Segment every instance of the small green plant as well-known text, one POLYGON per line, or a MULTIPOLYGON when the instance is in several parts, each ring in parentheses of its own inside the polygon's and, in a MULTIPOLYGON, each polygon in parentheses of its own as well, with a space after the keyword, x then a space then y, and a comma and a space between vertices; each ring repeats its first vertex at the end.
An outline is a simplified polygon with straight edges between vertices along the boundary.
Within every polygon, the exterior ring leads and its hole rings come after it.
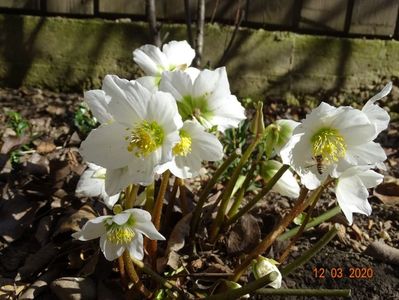
POLYGON ((25 130, 29 128, 29 122, 20 115, 20 113, 13 111, 9 111, 8 113, 7 111, 8 121, 8 126, 9 126, 14 130, 18 137, 24 135, 25 131, 25 130))
POLYGON ((91 114, 87 107, 81 103, 75 112, 74 117, 74 124, 81 133, 86 134, 90 132, 96 125, 97 121, 91 114))

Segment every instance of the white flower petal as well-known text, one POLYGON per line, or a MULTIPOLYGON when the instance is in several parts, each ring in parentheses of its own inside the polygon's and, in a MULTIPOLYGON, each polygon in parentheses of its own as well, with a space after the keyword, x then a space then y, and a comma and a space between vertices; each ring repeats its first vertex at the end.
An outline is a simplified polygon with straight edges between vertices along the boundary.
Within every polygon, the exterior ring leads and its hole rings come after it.
POLYGON ((107 196, 109 195, 104 192, 105 196, 104 194, 102 197, 106 206, 110 209, 112 210, 113 206, 118 202, 120 195, 119 193, 115 195, 111 196, 107 196))
POLYGON ((154 152, 150 154, 143 158, 133 157, 130 161, 128 167, 128 172, 130 179, 131 183, 138 184, 146 186, 154 182, 154 178, 155 172, 155 168, 162 160, 162 149, 159 149, 154 152))
POLYGON ((149 76, 144 76, 137 79, 135 80, 152 93, 158 91, 158 85, 160 78, 161 77, 149 76))
POLYGON ((162 51, 165 55, 167 58, 169 65, 177 66, 186 65, 187 67, 190 66, 195 56, 195 52, 188 43, 187 41, 172 41, 167 44, 163 45, 162 50, 162 51))
POLYGON ((80 196, 89 197, 96 197, 100 195, 101 195, 103 187, 104 187, 104 179, 99 178, 95 178, 94 175, 95 171, 91 169, 88 169, 84 171, 84 172, 81 176, 77 184, 76 190, 75 191, 76 195, 80 196))
MULTIPOLYGON (((363 144, 350 147, 346 153, 345 160, 352 165, 363 165, 374 164, 378 162, 383 162, 387 158, 384 150, 379 143, 372 142, 367 142, 363 144)), ((343 168, 339 165, 339 169, 343 171, 343 168)))
POLYGON ((189 75, 181 71, 177 71, 173 72, 163 72, 160 83, 159 90, 170 93, 177 101, 182 101, 183 97, 186 96, 191 95, 192 89, 193 84, 189 75))
POLYGON ((370 205, 367 200, 369 195, 367 189, 359 177, 355 175, 346 177, 344 173, 339 179, 335 190, 338 202, 341 208, 349 223, 352 224, 353 220, 352 213, 361 213, 369 216, 372 210, 370 205))
POLYGON ((80 231, 72 234, 74 238, 82 241, 86 241, 98 238, 106 232, 106 228, 103 222, 105 220, 111 217, 109 216, 103 216, 87 221, 86 223, 80 231))
POLYGON ((114 118, 112 116, 108 111, 108 104, 110 101, 111 97, 106 95, 104 91, 102 90, 92 90, 84 92, 84 99, 85 101, 88 105, 94 117, 101 123, 105 123, 110 121, 114 118))
POLYGON ((90 132, 89 136, 83 141, 80 147, 80 153, 86 161, 92 162, 105 168, 110 169, 120 168, 126 166, 127 163, 132 155, 131 153, 127 151, 127 143, 124 138, 126 135, 126 130, 124 126, 116 122, 109 124, 104 124, 90 132))
POLYGON ((375 137, 382 131, 386 129, 390 120, 389 114, 382 108, 375 104, 375 102, 388 95, 392 88, 392 82, 390 82, 377 94, 367 101, 362 110, 366 115, 369 119, 372 124, 376 127, 376 133, 375 137))
POLYGON ((132 183, 132 179, 130 178, 129 169, 126 167, 122 168, 114 169, 108 169, 105 181, 105 189, 106 193, 110 196, 113 196, 117 194, 126 188, 128 185, 132 183))
POLYGON ((151 221, 151 216, 147 211, 140 209, 130 209, 125 211, 125 212, 129 212, 133 217, 135 221, 134 228, 145 235, 149 238, 153 240, 165 240, 165 238, 157 231, 155 227, 151 221))
POLYGON ((192 96, 199 98, 206 94, 211 95, 216 99, 230 94, 229 84, 227 79, 227 75, 225 67, 223 67, 212 71, 210 70, 204 70, 199 74, 194 83, 192 96))
POLYGON ((108 107, 110 112, 119 123, 123 123, 127 127, 129 127, 136 122, 145 118, 148 104, 151 98, 151 92, 139 83, 135 81, 131 81, 123 80, 114 75, 107 75, 103 83, 108 87, 106 93, 111 95, 111 100, 108 107), (111 93, 115 94, 113 97, 111 93))
POLYGON ((299 195, 300 191, 300 187, 296 179, 291 171, 287 170, 276 183, 273 187, 272 190, 284 196, 288 197, 297 198, 299 195))
POLYGON ((101 236, 100 241, 100 247, 105 257, 108 261, 112 261, 116 259, 122 255, 125 249, 125 246, 121 244, 116 244, 111 242, 107 240, 106 236, 105 234, 101 236))
POLYGON ((142 260, 144 257, 144 253, 143 236, 141 233, 136 231, 136 237, 129 243, 128 248, 130 255, 139 260, 142 260))
POLYGON ((126 223, 130 217, 130 213, 124 211, 124 212, 117 214, 112 217, 112 221, 117 224, 120 225, 122 225, 126 223))
POLYGON ((161 52, 161 51, 157 46, 147 44, 133 51, 133 59, 140 67, 144 71, 146 75, 154 76, 159 74, 160 68, 166 69, 168 65, 167 58, 165 54, 161 52))
POLYGON ((339 108, 340 112, 329 127, 338 129, 340 134, 344 137, 345 143, 348 145, 357 145, 362 144, 368 141, 372 140, 375 135, 375 128, 370 122, 366 115, 360 111, 356 109, 345 107, 339 108))
POLYGON ((192 67, 188 67, 190 68, 187 68, 184 72, 189 75, 192 81, 193 82, 194 82, 196 78, 197 78, 201 71, 199 69, 192 67))

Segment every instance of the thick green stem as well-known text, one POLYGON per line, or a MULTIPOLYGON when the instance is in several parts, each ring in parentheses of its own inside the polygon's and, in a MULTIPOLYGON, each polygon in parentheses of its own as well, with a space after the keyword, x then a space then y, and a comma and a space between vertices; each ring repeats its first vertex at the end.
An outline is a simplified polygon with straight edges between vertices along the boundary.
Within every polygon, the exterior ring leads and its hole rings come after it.
POLYGON ((259 289, 254 292, 257 294, 262 295, 285 296, 302 296, 309 297, 313 296, 324 297, 347 297, 347 298, 351 297, 351 289, 278 289, 266 288, 264 289, 259 289))
POLYGON ((304 264, 308 261, 314 256, 326 245, 334 238, 338 231, 337 226, 334 226, 331 230, 324 235, 313 247, 308 250, 295 260, 286 266, 281 272, 282 276, 285 276, 304 264))
POLYGON ((208 197, 211 190, 216 183, 219 178, 222 174, 231 164, 238 156, 238 155, 235 151, 215 172, 212 177, 208 182, 201 194, 198 201, 195 209, 193 215, 190 226, 190 240, 194 240, 195 234, 198 228, 202 209, 208 197))
MULTIPOLYGON (((328 220, 336 215, 341 212, 341 210, 339 206, 337 206, 327 211, 321 215, 313 219, 313 220, 306 224, 305 229, 305 230, 316 226, 328 220)), ((301 226, 298 226, 294 228, 289 230, 283 234, 278 237, 277 240, 282 241, 289 239, 297 234, 301 226)))
POLYGON ((223 192, 221 198, 221 202, 218 210, 217 215, 211 226, 210 233, 210 241, 213 242, 215 241, 220 230, 221 225, 224 220, 227 207, 233 190, 236 182, 240 174, 243 167, 248 160, 250 156, 259 142, 261 138, 256 138, 248 147, 241 158, 228 183, 223 192))
POLYGON ((265 286, 269 283, 274 281, 277 277, 278 273, 274 271, 240 288, 234 289, 217 294, 210 296, 205 299, 210 300, 225 300, 236 299, 247 294, 255 291, 265 286))
POLYGON ((228 226, 234 223, 241 217, 252 209, 255 204, 266 195, 285 172, 285 171, 289 169, 289 165, 283 165, 278 171, 268 182, 256 196, 246 205, 240 210, 231 218, 226 221, 226 226, 228 226))

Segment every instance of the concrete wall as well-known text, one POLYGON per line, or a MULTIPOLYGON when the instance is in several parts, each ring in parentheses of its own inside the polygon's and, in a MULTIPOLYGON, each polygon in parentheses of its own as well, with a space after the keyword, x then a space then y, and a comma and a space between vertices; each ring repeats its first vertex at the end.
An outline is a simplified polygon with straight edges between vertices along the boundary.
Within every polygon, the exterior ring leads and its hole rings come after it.
MULTIPOLYGON (((132 60, 132 50, 150 41, 147 24, 138 22, 118 22, 93 19, 76 19, 6 15, 0 15, 0 85, 9 87, 28 86, 48 88, 53 90, 74 91, 100 87, 104 74, 116 74, 122 77, 132 79, 139 75, 139 71, 132 60)), ((233 46, 226 59, 226 64, 231 82, 232 90, 241 96, 261 97, 265 94, 302 93, 312 93, 321 89, 328 90, 339 88, 349 89, 379 81, 385 77, 399 77, 399 42, 391 40, 372 40, 339 38, 297 34, 284 32, 271 32, 263 30, 242 29, 238 32, 233 46)), ((227 26, 207 25, 205 35, 204 63, 212 68, 217 65, 234 29, 227 26)), ((168 33, 167 40, 186 38, 186 26, 177 24, 163 24, 162 34, 168 33)))

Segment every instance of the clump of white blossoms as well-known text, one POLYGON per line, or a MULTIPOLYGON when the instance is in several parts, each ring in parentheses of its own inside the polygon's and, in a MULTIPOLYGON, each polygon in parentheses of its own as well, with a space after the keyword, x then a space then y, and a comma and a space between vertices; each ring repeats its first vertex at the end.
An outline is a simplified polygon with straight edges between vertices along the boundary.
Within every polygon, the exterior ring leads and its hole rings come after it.
POLYGON ((78 240, 85 241, 100 238, 100 247, 106 259, 110 261, 114 260, 122 255, 126 249, 130 254, 132 256, 139 260, 142 260, 144 256, 143 243, 143 234, 153 240, 166 240, 156 229, 151 221, 151 215, 145 210, 133 208, 123 211, 113 216, 102 216, 88 221, 79 232, 74 233, 72 236, 78 240))
POLYGON ((155 167, 171 160, 173 146, 180 141, 179 130, 183 125, 177 109, 176 102, 170 94, 162 92, 156 92, 152 93, 137 82, 131 82, 112 75, 107 75, 104 80, 103 89, 111 98, 107 109, 112 118, 112 122, 102 124, 98 128, 93 130, 81 145, 80 152, 86 161, 94 163, 107 169, 105 187, 107 194, 114 195, 132 183, 146 185, 152 183, 154 179, 155 167))
POLYGON ((183 120, 195 119, 208 129, 215 125, 219 131, 223 132, 227 129, 237 127, 240 122, 245 119, 244 109, 235 96, 231 94, 226 69, 222 67, 215 70, 202 70, 194 80, 187 74, 180 71, 163 73, 159 89, 163 91, 171 93, 176 100, 180 114, 183 120))
MULTIPOLYGON (((359 212, 369 215, 371 211, 365 203, 369 194, 362 187, 363 192, 359 194, 361 201, 351 200, 351 194, 347 188, 343 188, 348 181, 349 175, 356 176, 354 172, 348 172, 349 167, 365 166, 366 170, 378 166, 382 166, 386 155, 381 145, 373 141, 381 131, 387 128, 390 119, 388 113, 374 103, 388 94, 392 87, 390 82, 383 90, 368 101, 362 110, 355 109, 351 107, 335 107, 323 102, 306 117, 299 126, 294 129, 292 138, 281 151, 281 156, 284 163, 289 165, 300 175, 302 183, 311 190, 316 188, 329 176, 333 178, 340 178, 341 186, 337 188, 338 201, 349 221, 352 223, 351 212, 359 212), (347 205, 343 204, 349 202, 347 205)), ((363 186, 370 187, 375 186, 381 181, 374 176, 372 181, 364 182, 363 186)), ((362 186, 358 177, 350 179, 357 181, 356 187, 362 186)))

